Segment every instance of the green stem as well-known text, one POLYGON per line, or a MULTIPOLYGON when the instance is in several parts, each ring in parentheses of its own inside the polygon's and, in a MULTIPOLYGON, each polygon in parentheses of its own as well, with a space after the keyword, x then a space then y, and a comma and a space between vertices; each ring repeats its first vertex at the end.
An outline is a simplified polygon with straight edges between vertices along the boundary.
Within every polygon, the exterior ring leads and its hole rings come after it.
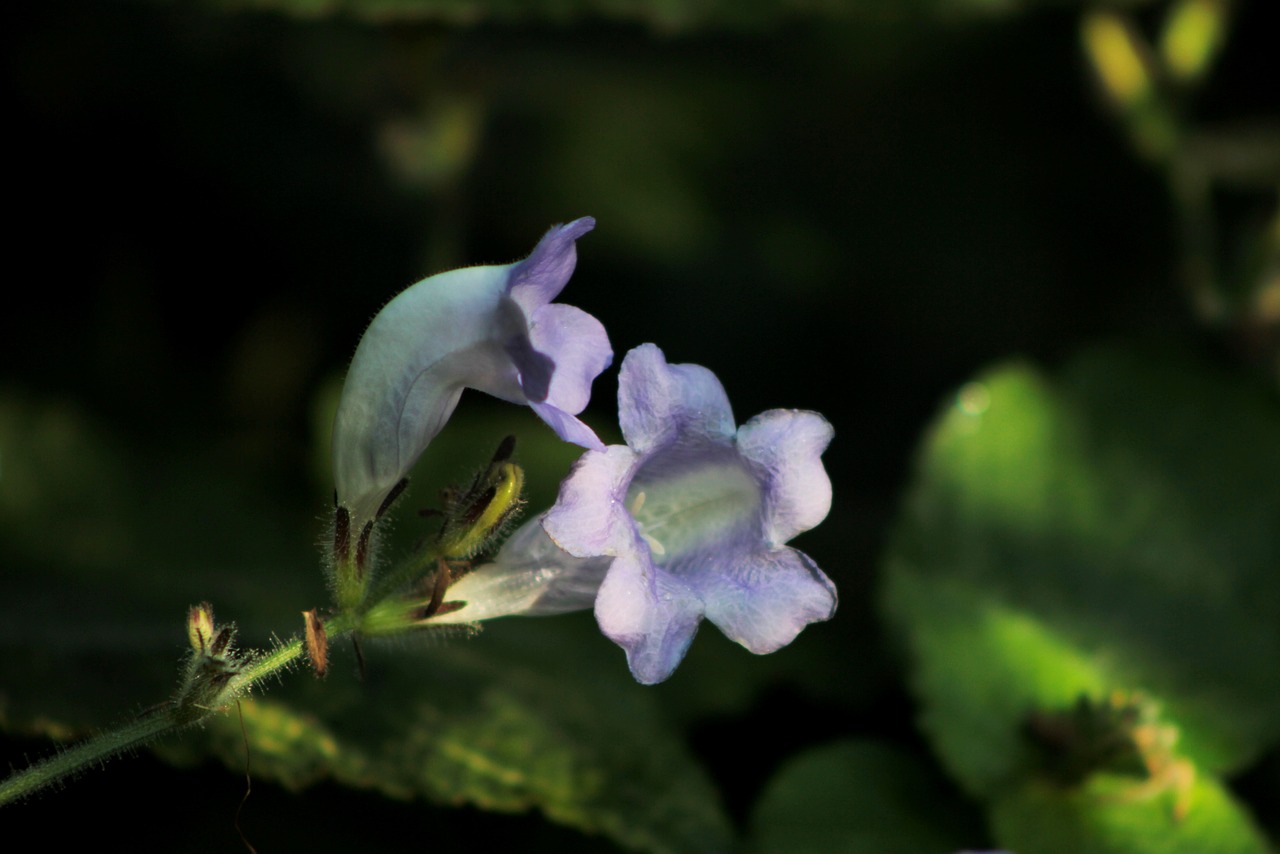
MULTIPOLYGON (((178 709, 176 703, 168 702, 153 712, 137 718, 122 726, 91 737, 0 781, 0 806, 19 800, 116 755, 183 728, 198 721, 178 720, 178 709)), ((256 684, 288 667, 305 652, 302 639, 296 638, 264 654, 251 657, 249 661, 227 684, 220 704, 224 710, 232 700, 244 694, 256 684)), ((355 618, 349 615, 341 615, 332 619, 326 629, 330 639, 351 633, 355 626, 355 618)), ((221 709, 209 709, 209 716, 221 709)))
MULTIPOLYGON (((202 683, 210 692, 208 699, 193 693, 190 684, 155 711, 115 729, 91 737, 7 778, 0 782, 0 806, 16 801, 118 754, 226 710, 233 702, 265 679, 278 675, 306 653, 302 638, 295 637, 268 652, 247 656, 228 680, 220 686, 213 682, 202 683)), ((357 613, 349 612, 330 617, 325 628, 329 642, 358 630, 370 611, 383 601, 392 599, 399 589, 424 573, 439 557, 441 550, 438 544, 405 562, 382 579, 366 602, 372 602, 357 613)))
POLYGON ((19 800, 82 770, 89 766, 98 764, 120 753, 139 746, 160 736, 179 729, 184 725, 175 722, 171 710, 167 708, 141 717, 117 729, 103 733, 65 749, 27 769, 15 773, 0 783, 0 805, 19 800))

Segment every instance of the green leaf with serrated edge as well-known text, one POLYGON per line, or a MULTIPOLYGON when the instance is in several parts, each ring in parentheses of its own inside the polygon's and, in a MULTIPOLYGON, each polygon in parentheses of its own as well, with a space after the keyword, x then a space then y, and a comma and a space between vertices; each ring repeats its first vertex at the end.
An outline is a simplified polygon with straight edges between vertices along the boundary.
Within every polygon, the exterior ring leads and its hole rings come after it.
POLYGON ((842 851, 851 854, 918 854, 922 852, 945 852, 975 847, 984 837, 978 815, 969 813, 960 798, 914 756, 885 742, 850 740, 811 749, 787 762, 768 784, 752 814, 749 850, 756 854, 842 851))
POLYGON ((1197 777, 1184 788, 1165 780, 1148 789, 1135 791, 1130 781, 1101 776, 1082 789, 1068 792, 1034 783, 996 800, 991 811, 993 829, 1000 845, 1024 854, 1149 854, 1267 854, 1268 846, 1251 819, 1216 779, 1197 777))
POLYGON ((923 703, 922 724, 963 786, 983 796, 1017 784, 1029 765, 1023 728, 1032 710, 1062 709, 1081 693, 1100 698, 1115 690, 1140 692, 1179 733, 1175 751, 1206 774, 1225 773, 1246 763, 1280 735, 1280 575, 1280 408, 1269 391, 1205 367, 1185 355, 1100 349, 1075 358, 1054 380, 1023 363, 996 368, 964 388, 931 429, 885 562, 887 611, 905 637, 913 662, 912 682, 923 703))

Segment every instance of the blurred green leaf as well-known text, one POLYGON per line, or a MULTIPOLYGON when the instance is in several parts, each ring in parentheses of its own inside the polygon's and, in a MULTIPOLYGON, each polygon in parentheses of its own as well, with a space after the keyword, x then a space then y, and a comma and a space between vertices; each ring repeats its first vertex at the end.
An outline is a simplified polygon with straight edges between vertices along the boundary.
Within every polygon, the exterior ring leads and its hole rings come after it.
MULTIPOLYGON (((492 627, 471 643, 421 646, 410 641, 366 650, 369 672, 363 684, 354 679, 351 655, 339 659, 334 675, 322 684, 300 673, 265 698, 242 704, 253 772, 297 789, 326 778, 400 798, 419 798, 504 812, 539 809, 550 819, 637 850, 727 850, 732 833, 710 783, 666 725, 642 687, 632 683, 618 660, 611 673, 594 671, 569 648, 546 648, 543 621, 519 621, 492 627), (547 657, 537 667, 527 662, 531 645, 547 657)), ((162 750, 176 760, 193 760, 207 750, 234 768, 243 767, 245 746, 235 713, 218 717, 201 731, 162 750)))
POLYGON ((90 564, 120 556, 131 548, 120 521, 125 509, 121 504, 128 492, 129 472, 122 458, 123 450, 91 426, 78 406, 68 401, 37 402, 11 388, 0 390, 0 523, 10 546, 39 552, 52 560, 76 564, 90 564), (69 536, 49 538, 45 529, 54 522, 69 536))
POLYGON ((254 483, 213 448, 153 445, 143 452, 114 436, 78 406, 10 391, 0 394, 0 609, 0 718, 13 730, 69 737, 165 698, 175 689, 185 648, 185 616, 188 606, 208 598, 226 618, 236 621, 251 640, 264 639, 272 627, 286 632, 298 625, 298 611, 324 596, 315 549, 316 522, 313 511, 254 483))
POLYGON ((914 662, 913 686, 923 702, 922 723, 946 763, 968 791, 987 797, 1020 785, 1035 764, 1025 732, 1029 713, 1068 707, 1080 697, 1106 697, 1115 691, 1140 693, 1179 735, 1174 750, 1203 774, 1236 771, 1276 740, 1280 728, 1280 524, 1280 408, 1269 390, 1210 369, 1181 354, 1099 349, 1074 358, 1054 379, 1023 363, 1000 366, 963 387, 931 430, 886 559, 886 607, 906 639, 914 662))
POLYGON ((814 749, 794 758, 778 772, 760 799, 752 816, 751 852, 847 852, 851 854, 915 854, 954 851, 981 842, 982 833, 974 817, 967 814, 960 800, 908 753, 884 743, 850 740, 814 749))
POLYGON ((1183 794, 1161 789, 1134 794, 1128 784, 1098 777, 1082 791, 1065 794, 1052 788, 1032 785, 997 801, 992 812, 993 824, 1000 844, 1012 850, 1037 854, 1202 854, 1265 854, 1269 848, 1249 817, 1216 780, 1197 777, 1183 794))

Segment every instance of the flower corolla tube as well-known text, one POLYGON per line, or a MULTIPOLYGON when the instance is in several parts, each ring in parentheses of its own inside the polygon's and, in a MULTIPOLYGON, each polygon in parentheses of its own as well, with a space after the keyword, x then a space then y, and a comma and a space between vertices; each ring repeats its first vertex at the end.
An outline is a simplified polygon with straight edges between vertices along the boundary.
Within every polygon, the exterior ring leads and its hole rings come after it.
POLYGON ((333 465, 337 500, 356 529, 375 519, 385 502, 451 415, 464 388, 474 388, 510 402, 529 405, 562 439, 589 448, 604 448, 594 432, 575 417, 587 406, 592 382, 613 360, 608 338, 600 322, 578 308, 551 302, 567 284, 576 264, 575 240, 595 227, 594 219, 586 217, 550 229, 527 258, 514 264, 463 268, 435 275, 414 284, 390 301, 375 317, 360 342, 349 369, 334 422, 333 465))
POLYGON ((467 573, 449 587, 443 598, 445 608, 423 622, 434 625, 473 623, 505 616, 547 616, 591 608, 611 560, 607 557, 580 558, 568 554, 555 545, 542 528, 540 516, 527 522, 509 537, 493 560, 467 573))
POLYGON ((770 653, 790 643, 808 623, 832 618, 837 604, 836 588, 807 555, 784 544, 820 523, 829 512, 832 491, 821 457, 833 436, 831 425, 817 412, 772 409, 737 427, 724 389, 712 372, 698 365, 670 365, 657 347, 647 343, 626 354, 619 376, 619 419, 626 445, 586 451, 563 484, 556 505, 542 518, 545 531, 559 548, 580 558, 613 557, 595 600, 595 614, 602 632, 624 648, 635 679, 648 685, 666 680, 682 660, 702 619, 708 619, 730 638, 756 654, 770 653))

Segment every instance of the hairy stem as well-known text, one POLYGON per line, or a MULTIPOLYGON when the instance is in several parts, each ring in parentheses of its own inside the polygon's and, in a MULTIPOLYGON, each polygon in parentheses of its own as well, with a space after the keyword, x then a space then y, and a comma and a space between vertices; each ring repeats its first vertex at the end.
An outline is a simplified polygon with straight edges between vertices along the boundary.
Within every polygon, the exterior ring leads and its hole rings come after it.
POLYGON ((65 749, 33 766, 15 773, 0 783, 0 806, 21 799, 91 766, 99 764, 116 755, 142 745, 158 737, 179 729, 184 725, 175 721, 168 703, 165 708, 138 718, 117 729, 102 733, 65 749))
MULTIPOLYGON (((226 710, 233 700, 243 695, 267 678, 278 675, 304 653, 303 640, 295 638, 267 652, 249 656, 246 664, 226 683, 221 702, 197 719, 182 718, 179 706, 171 701, 117 728, 92 736, 0 781, 0 806, 14 802, 122 753, 226 710)), ((330 638, 351 633, 355 620, 346 614, 333 619, 327 628, 330 638)))

